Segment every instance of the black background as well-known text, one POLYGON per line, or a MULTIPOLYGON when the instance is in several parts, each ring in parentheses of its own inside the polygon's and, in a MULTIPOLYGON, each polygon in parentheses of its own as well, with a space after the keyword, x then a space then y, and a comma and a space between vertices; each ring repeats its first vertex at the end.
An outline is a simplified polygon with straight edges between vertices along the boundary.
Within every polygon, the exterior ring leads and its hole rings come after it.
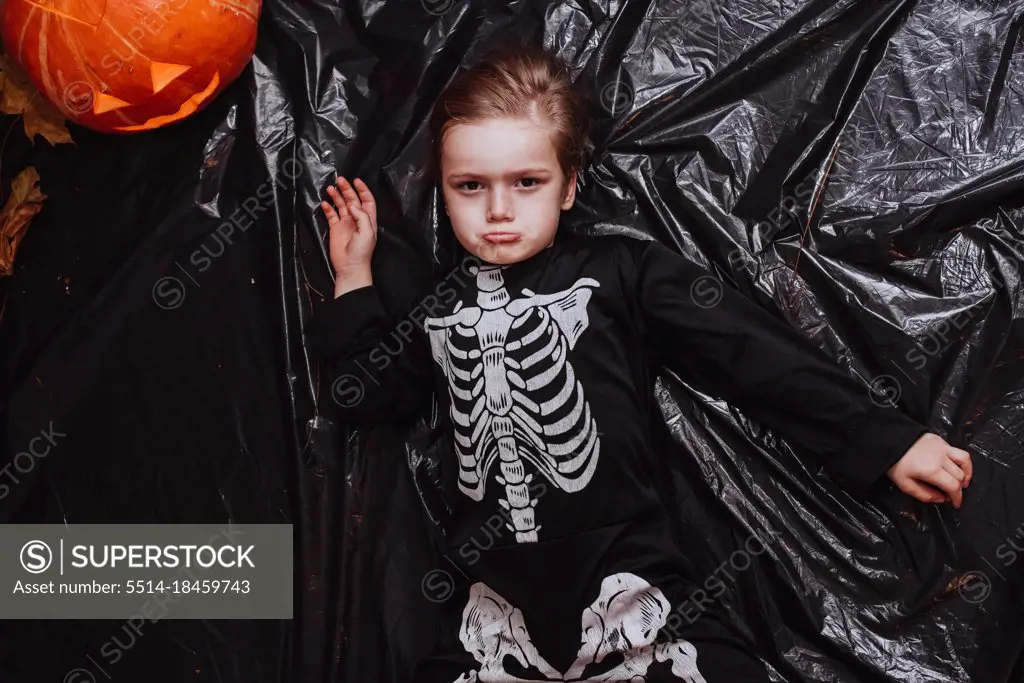
POLYGON ((697 571, 709 577, 753 534, 769 527, 783 536, 747 570, 733 573, 721 601, 787 681, 1020 681, 1024 631, 1019 560, 1007 564, 1009 541, 1023 547, 1024 357, 1021 288, 1024 116, 1024 9, 1016 2, 896 1, 476 2, 389 0, 383 2, 265 3, 254 62, 213 104, 181 124, 132 136, 108 136, 71 126, 76 145, 28 144, 15 117, 0 120, 3 190, 23 166, 36 165, 48 200, 22 242, 13 276, 0 281, 4 464, 50 425, 66 436, 0 502, 0 522, 287 522, 296 525, 296 577, 294 621, 157 621, 135 634, 119 621, 11 621, 0 624, 0 681, 85 683, 84 668, 98 681, 404 681, 413 660, 432 645, 437 533, 433 456, 418 444, 427 423, 354 432, 335 422, 302 329, 332 285, 318 197, 337 172, 366 179, 378 198, 383 233, 374 266, 380 282, 415 281, 429 272, 439 210, 431 183, 417 174, 430 150, 425 116, 452 76, 500 43, 538 41, 566 57, 592 102, 594 155, 565 224, 579 232, 647 235, 703 260, 724 278, 799 329, 874 389, 974 457, 975 477, 962 510, 920 504, 889 488, 855 499, 825 478, 809 454, 669 375, 659 385, 665 494, 697 571), (274 187, 265 212, 201 272, 191 259, 196 249, 220 250, 213 231, 264 184, 274 187), (169 276, 181 283, 175 307, 153 287, 169 276), (120 660, 102 657, 115 637, 120 660))

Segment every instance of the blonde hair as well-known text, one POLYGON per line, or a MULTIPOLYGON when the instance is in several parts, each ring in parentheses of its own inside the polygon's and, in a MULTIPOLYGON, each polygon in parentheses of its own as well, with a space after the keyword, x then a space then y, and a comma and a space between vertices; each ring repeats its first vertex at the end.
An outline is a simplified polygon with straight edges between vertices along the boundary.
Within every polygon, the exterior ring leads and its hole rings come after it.
POLYGON ((553 146, 566 181, 573 171, 581 171, 585 164, 586 144, 590 126, 590 118, 586 99, 573 85, 568 65, 560 58, 536 46, 505 47, 491 52, 478 64, 460 75, 444 90, 433 109, 430 120, 433 147, 432 170, 436 179, 440 169, 441 149, 449 129, 458 124, 496 118, 527 118, 543 120, 551 125, 553 146))

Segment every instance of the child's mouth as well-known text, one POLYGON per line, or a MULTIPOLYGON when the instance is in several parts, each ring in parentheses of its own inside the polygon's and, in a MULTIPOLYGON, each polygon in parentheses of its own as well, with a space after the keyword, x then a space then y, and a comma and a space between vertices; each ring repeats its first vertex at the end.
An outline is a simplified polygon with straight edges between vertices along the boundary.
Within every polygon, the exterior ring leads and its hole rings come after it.
POLYGON ((519 233, 511 232, 503 232, 497 231, 484 234, 483 239, 492 244, 513 242, 521 239, 521 235, 519 233))

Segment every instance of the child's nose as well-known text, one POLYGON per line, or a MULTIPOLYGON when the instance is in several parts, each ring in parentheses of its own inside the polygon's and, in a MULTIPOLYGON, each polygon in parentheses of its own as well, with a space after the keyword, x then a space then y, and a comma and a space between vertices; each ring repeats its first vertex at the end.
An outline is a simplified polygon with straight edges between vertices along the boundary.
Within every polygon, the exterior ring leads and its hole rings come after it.
POLYGON ((491 193, 488 209, 488 220, 507 220, 512 218, 512 204, 509 198, 505 192, 499 190, 491 193))

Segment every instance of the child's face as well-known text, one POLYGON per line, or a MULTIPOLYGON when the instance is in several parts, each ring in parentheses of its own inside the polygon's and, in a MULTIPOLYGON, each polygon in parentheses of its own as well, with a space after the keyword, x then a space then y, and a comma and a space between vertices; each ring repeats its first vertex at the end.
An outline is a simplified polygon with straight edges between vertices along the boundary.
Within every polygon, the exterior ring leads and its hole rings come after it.
POLYGON ((445 203, 456 237, 466 250, 489 263, 506 264, 519 262, 550 246, 553 242, 561 211, 569 209, 574 202, 576 174, 572 174, 566 183, 552 143, 550 128, 524 118, 498 118, 454 125, 449 131, 441 151, 441 183, 445 203))

